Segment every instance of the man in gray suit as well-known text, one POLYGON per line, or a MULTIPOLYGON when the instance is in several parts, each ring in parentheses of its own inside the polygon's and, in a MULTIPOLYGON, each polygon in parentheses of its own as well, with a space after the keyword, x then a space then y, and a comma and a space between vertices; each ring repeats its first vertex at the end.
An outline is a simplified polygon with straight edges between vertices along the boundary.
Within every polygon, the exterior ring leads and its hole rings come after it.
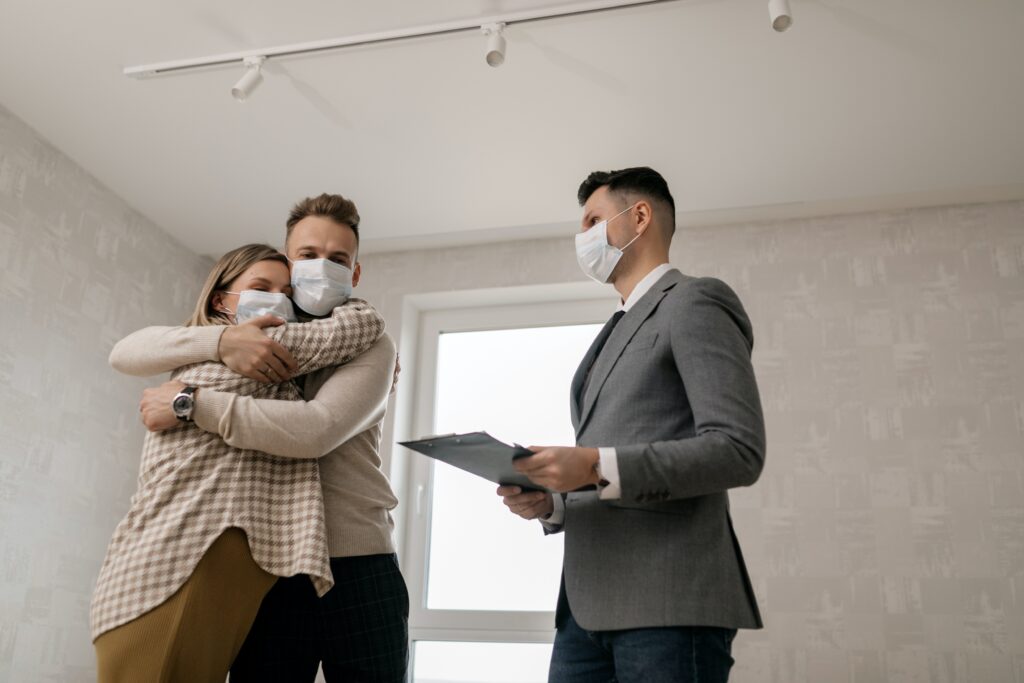
POLYGON ((754 484, 762 470, 765 454, 763 415, 750 357, 753 341, 751 324, 736 294, 719 279, 686 277, 667 262, 674 229, 675 203, 662 176, 646 167, 589 174, 577 194, 583 210, 582 232, 576 236, 578 262, 588 277, 613 284, 623 303, 599 334, 577 370, 571 389, 571 411, 577 447, 532 448, 536 454, 516 464, 533 482, 563 493, 555 496, 504 486, 497 490, 510 510, 527 519, 541 518, 547 532, 565 532, 563 574, 556 614, 557 630, 548 680, 559 683, 726 682, 732 665, 731 644, 737 628, 760 628, 762 623, 729 514, 728 488, 754 484))

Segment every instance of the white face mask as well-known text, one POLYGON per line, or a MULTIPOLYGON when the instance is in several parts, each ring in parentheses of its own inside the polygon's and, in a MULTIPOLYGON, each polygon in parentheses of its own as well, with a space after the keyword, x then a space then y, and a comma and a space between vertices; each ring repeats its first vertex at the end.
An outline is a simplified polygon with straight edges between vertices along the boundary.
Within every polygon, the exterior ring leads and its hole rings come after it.
POLYGON ((315 316, 327 315, 336 307, 345 303, 351 295, 353 274, 351 269, 327 259, 311 259, 307 260, 292 261, 291 279, 294 301, 305 312, 315 316))
POLYGON ((256 290, 245 290, 241 292, 225 292, 231 294, 237 294, 239 298, 235 313, 236 323, 242 323, 248 320, 267 314, 271 314, 293 323, 297 320, 291 301, 285 294, 260 291, 256 290))
POLYGON ((614 247, 608 242, 607 233, 608 223, 615 218, 627 212, 633 208, 634 204, 609 219, 599 222, 587 230, 574 236, 578 263, 584 274, 600 283, 606 283, 622 256, 625 249, 640 237, 639 234, 635 237, 621 249, 614 247))

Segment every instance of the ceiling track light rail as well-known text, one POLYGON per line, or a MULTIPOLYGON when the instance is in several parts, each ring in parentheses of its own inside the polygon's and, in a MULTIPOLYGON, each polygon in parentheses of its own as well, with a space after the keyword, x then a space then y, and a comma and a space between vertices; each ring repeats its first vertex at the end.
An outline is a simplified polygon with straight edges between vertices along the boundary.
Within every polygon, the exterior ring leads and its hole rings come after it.
MULTIPOLYGON (((262 81, 262 68, 266 60, 336 50, 348 47, 386 43, 421 37, 441 35, 472 30, 482 31, 487 39, 485 58, 487 64, 495 68, 504 63, 507 48, 504 30, 506 26, 648 5, 676 2, 681 0, 593 0, 586 2, 555 7, 539 8, 487 18, 467 19, 416 27, 309 42, 127 67, 122 70, 124 75, 139 79, 189 71, 240 64, 246 67, 245 73, 230 91, 237 101, 245 101, 262 81)), ((784 31, 792 21, 787 0, 769 0, 769 10, 774 30, 784 31)))

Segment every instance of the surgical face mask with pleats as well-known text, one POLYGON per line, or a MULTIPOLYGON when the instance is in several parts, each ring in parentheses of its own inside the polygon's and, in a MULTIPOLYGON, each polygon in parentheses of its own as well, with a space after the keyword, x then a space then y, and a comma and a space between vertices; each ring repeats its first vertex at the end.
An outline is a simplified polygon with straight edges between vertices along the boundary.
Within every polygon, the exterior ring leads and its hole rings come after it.
POLYGON ((235 321, 239 324, 251 319, 267 314, 275 315, 289 322, 295 322, 297 319, 290 299, 283 293, 266 292, 257 290, 244 290, 240 292, 225 292, 231 294, 237 294, 239 298, 235 313, 235 321))
POLYGON ((314 316, 323 316, 328 314, 335 308, 345 303, 351 297, 353 274, 351 269, 327 259, 311 259, 292 261, 291 278, 294 302, 305 312, 314 316))
POLYGON ((622 257, 624 250, 639 238, 639 234, 628 243, 620 249, 613 246, 608 242, 607 231, 608 223, 618 217, 632 209, 634 204, 609 219, 599 222, 587 230, 576 235, 575 242, 578 263, 584 274, 602 284, 607 282, 614 269, 622 257))

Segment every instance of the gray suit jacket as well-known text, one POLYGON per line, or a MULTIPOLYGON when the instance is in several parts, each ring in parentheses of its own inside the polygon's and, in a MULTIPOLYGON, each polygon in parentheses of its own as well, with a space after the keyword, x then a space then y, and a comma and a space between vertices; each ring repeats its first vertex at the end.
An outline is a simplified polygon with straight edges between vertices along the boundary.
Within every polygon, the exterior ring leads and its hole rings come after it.
POLYGON ((729 514, 728 488, 754 484, 762 470, 765 454, 763 415, 750 357, 753 341, 751 325, 737 295, 719 279, 688 277, 674 269, 666 274, 620 319, 593 367, 585 398, 579 395, 595 352, 592 347, 578 369, 572 385, 572 418, 578 446, 616 448, 622 492, 620 500, 602 501, 594 491, 567 493, 564 522, 565 550, 560 611, 564 611, 566 598, 576 621, 587 630, 607 630, 686 625, 757 629, 763 625, 729 514))

